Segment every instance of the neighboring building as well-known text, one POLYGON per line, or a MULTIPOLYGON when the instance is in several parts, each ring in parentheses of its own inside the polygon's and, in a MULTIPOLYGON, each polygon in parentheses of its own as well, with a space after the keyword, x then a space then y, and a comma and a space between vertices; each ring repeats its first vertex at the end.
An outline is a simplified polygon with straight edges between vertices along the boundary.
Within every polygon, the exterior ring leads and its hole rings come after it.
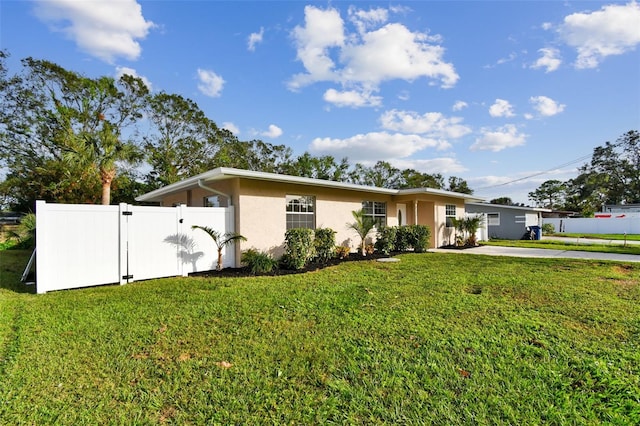
POLYGON ((287 229, 299 227, 316 228, 330 228, 336 231, 336 244, 348 246, 355 250, 359 243, 357 235, 346 226, 353 221, 352 211, 363 209, 378 222, 388 226, 414 224, 428 225, 431 230, 431 248, 449 244, 453 233, 450 224, 450 217, 465 217, 465 202, 482 200, 471 195, 429 188, 399 190, 351 184, 339 182, 228 168, 218 168, 136 197, 138 202, 156 202, 163 206, 185 204, 189 206, 212 207, 234 206, 235 220, 235 231, 247 238, 247 242, 235 245, 237 253, 244 249, 253 248, 269 252, 276 256, 282 254, 285 233, 287 229))
POLYGON ((619 205, 604 205, 602 209, 602 213, 596 213, 594 217, 609 217, 605 214, 614 214, 618 217, 620 214, 635 213, 640 213, 640 204, 623 204, 619 205))
POLYGON ((466 202, 465 207, 467 213, 484 213, 485 217, 489 238, 506 239, 516 240, 521 239, 527 230, 527 227, 536 226, 542 226, 542 213, 551 212, 551 210, 547 209, 533 207, 511 206, 506 205, 472 202, 466 202))

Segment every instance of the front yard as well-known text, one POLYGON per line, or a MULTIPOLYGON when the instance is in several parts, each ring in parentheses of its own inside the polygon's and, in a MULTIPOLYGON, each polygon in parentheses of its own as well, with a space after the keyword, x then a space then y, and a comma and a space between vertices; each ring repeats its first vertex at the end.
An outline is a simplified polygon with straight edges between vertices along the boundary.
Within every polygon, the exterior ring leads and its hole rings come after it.
POLYGON ((20 258, 28 253, 0 251, 0 424, 157 424, 286 424, 397 424, 640 424, 640 265, 559 259, 530 259, 435 253, 401 255, 400 263, 352 262, 305 274, 249 278, 175 278, 38 295, 19 293, 20 258))

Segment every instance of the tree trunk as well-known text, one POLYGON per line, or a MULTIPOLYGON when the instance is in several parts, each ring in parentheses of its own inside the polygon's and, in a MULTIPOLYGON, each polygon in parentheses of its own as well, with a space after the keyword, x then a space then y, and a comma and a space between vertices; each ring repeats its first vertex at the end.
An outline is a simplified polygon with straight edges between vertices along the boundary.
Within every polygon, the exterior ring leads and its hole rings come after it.
POLYGON ((111 200, 110 194, 111 188, 111 184, 114 178, 115 178, 116 172, 115 168, 111 169, 101 169, 100 173, 102 185, 102 205, 109 205, 111 200))
POLYGON ((222 270, 222 248, 219 248, 218 251, 218 259, 216 268, 218 271, 222 270))

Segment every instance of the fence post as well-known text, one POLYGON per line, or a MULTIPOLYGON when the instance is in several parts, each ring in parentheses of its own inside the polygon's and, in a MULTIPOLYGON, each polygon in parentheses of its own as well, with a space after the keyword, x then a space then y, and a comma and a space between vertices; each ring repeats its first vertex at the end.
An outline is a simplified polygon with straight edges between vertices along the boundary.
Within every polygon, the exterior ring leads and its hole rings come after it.
MULTIPOLYGON (((46 237, 47 235, 47 222, 46 218, 47 214, 46 201, 42 200, 36 200, 36 248, 40 247, 40 253, 46 254, 48 250, 46 237)), ((50 273, 47 263, 48 259, 46 255, 42 255, 36 258, 36 291, 38 294, 42 294, 46 293, 50 283, 48 281, 53 274, 50 273)))
MULTIPOLYGON (((177 212, 177 236, 185 235, 184 223, 185 219, 188 214, 187 204, 181 204, 176 206, 177 212)), ((179 271, 180 275, 184 277, 188 276, 188 273, 184 265, 185 263, 182 259, 179 263, 179 271)))
POLYGON ((124 203, 119 203, 118 217, 119 229, 119 271, 120 285, 128 283, 130 274, 129 269, 129 260, 128 245, 129 241, 128 222, 128 216, 125 216, 125 212, 129 212, 128 204, 124 203))

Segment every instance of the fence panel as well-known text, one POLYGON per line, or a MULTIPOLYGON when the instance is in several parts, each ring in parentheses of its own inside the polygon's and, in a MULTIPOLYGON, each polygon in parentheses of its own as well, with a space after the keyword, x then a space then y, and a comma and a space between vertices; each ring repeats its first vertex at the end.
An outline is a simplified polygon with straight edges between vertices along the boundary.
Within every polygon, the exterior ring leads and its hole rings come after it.
POLYGON ((543 224, 551 223, 554 227, 556 232, 595 234, 640 234, 640 218, 565 218, 561 219, 557 218, 543 218, 543 224))
POLYGON ((48 204, 43 201, 36 201, 36 238, 37 254, 36 269, 37 289, 38 293, 63 289, 67 289, 120 282, 120 269, 119 206, 72 205, 66 204, 48 204))
POLYGON ((128 247, 128 268, 126 274, 129 282, 148 279, 182 275, 182 270, 177 247, 170 238, 179 233, 181 226, 178 208, 157 207, 149 206, 127 206, 127 210, 131 214, 121 217, 126 223, 128 247))
MULTIPOLYGON (((207 226, 224 234, 226 232, 234 232, 234 207, 223 208, 219 207, 183 207, 182 212, 183 226, 180 240, 183 244, 182 250, 183 275, 190 273, 216 269, 217 263, 217 248, 210 236, 201 230, 191 230, 192 225, 207 226)), ((229 245, 223 249, 223 267, 235 267, 235 245, 229 245)))
MULTIPOLYGON (((210 237, 201 231, 191 229, 192 225, 208 226, 222 233, 234 231, 234 208, 159 207, 123 205, 115 206, 51 204, 39 200, 36 204, 36 244, 37 248, 36 269, 36 284, 38 294, 49 291, 183 275, 193 272, 215 269, 217 261, 217 249, 210 237)), ((229 245, 223 252, 223 267, 235 267, 235 248, 229 245)))

